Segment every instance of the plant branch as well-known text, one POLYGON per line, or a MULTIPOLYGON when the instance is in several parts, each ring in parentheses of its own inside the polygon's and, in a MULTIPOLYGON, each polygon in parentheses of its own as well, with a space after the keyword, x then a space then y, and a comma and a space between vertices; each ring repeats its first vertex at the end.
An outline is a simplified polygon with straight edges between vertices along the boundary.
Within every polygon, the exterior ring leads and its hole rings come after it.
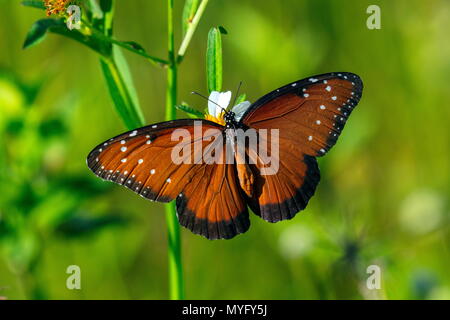
MULTIPOLYGON (((176 213, 175 203, 172 202, 165 205, 168 237, 168 253, 169 275, 169 281, 170 299, 175 300, 184 299, 184 292, 183 271, 181 257, 181 252, 180 229, 176 213)), ((167 120, 172 120, 176 117, 177 85, 177 68, 174 38, 173 10, 174 0, 167 0, 168 6, 168 58, 170 62, 167 73, 166 111, 165 116, 167 120)))
POLYGON ((153 64, 157 66, 165 67, 169 65, 169 61, 156 57, 149 55, 145 52, 141 50, 133 48, 134 47, 130 44, 126 42, 119 41, 112 38, 101 35, 101 36, 104 40, 121 47, 125 49, 141 56, 153 64))
POLYGON ((177 63, 180 63, 183 59, 194 34, 196 30, 200 20, 205 10, 209 0, 202 0, 193 19, 188 28, 185 36, 183 40, 179 49, 178 54, 177 63))

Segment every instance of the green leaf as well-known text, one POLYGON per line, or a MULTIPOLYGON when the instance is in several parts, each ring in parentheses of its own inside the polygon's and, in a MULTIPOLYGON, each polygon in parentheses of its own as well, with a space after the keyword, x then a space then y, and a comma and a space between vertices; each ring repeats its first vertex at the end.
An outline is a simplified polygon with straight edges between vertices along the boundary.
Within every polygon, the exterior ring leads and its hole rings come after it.
POLYGON ((101 58, 101 65, 102 69, 107 85, 109 92, 114 104, 116 110, 128 129, 136 128, 135 123, 129 114, 127 100, 124 86, 121 77, 118 72, 117 67, 113 62, 109 62, 101 58))
POLYGON ((208 92, 210 93, 213 91, 221 91, 222 87, 222 50, 221 33, 219 28, 215 27, 210 30, 208 35, 207 50, 207 55, 206 53, 207 61, 207 67, 206 65, 207 73, 207 78, 208 92))
POLYGON ((221 33, 221 34, 226 35, 228 34, 228 31, 222 26, 220 26, 218 27, 221 33))
POLYGON ((71 218, 64 222, 56 228, 57 233, 67 238, 73 238, 77 237, 88 236, 100 231, 107 227, 122 226, 129 222, 120 215, 106 215, 108 216, 94 217, 90 217, 76 216, 71 218))
POLYGON ((201 112, 191 107, 185 103, 180 104, 182 105, 175 105, 176 109, 183 111, 188 114, 189 117, 194 119, 203 118, 204 116, 205 115, 201 112))
POLYGON ((103 25, 104 34, 108 36, 112 36, 113 32, 113 27, 114 7, 114 1, 112 0, 100 0, 100 7, 104 14, 102 19, 103 25))
POLYGON ((244 92, 243 94, 239 95, 239 96, 236 100, 236 101, 235 105, 239 105, 238 104, 243 102, 246 101, 247 96, 246 95, 244 92))
POLYGON ((117 111, 125 123, 126 127, 131 130, 132 129, 143 126, 145 122, 142 115, 134 86, 126 63, 118 49, 114 49, 115 53, 114 57, 120 61, 120 62, 107 59, 101 59, 102 70, 106 80, 110 95, 113 101, 117 111))
POLYGON ((94 19, 102 19, 103 17, 103 12, 98 4, 96 0, 87 0, 85 4, 89 11, 92 12, 92 15, 94 19))
POLYGON ((200 0, 186 0, 185 3, 182 16, 182 26, 183 36, 185 35, 190 24, 196 13, 199 6, 200 0))
POLYGON ((146 53, 146 51, 143 46, 138 43, 134 41, 120 41, 124 44, 127 45, 133 49, 141 52, 146 53))
POLYGON ((29 0, 27 1, 23 1, 20 3, 24 6, 32 7, 35 8, 44 10, 46 9, 44 3, 44 1, 40 0, 29 0))
POLYGON ((25 41, 23 47, 25 49, 37 44, 43 40, 48 31, 57 34, 62 35, 79 42, 89 47, 103 56, 109 56, 111 53, 111 44, 105 37, 95 32, 89 34, 84 34, 77 30, 69 30, 66 25, 63 19, 41 19, 34 23, 28 33, 25 41))
POLYGON ((144 126, 145 122, 141 109, 138 96, 132 77, 128 64, 120 48, 113 46, 113 55, 117 65, 118 69, 121 74, 129 96, 130 98, 130 104, 129 106, 130 112, 137 126, 144 126))
POLYGON ((80 199, 79 195, 71 193, 64 189, 52 190, 52 192, 48 194, 29 211, 30 222, 40 230, 45 231, 49 231, 64 221, 69 217, 72 216, 74 211, 80 203, 80 199))
POLYGON ((43 20, 39 20, 33 24, 28 33, 26 37, 25 41, 23 45, 23 49, 26 49, 41 42, 45 37, 49 28, 54 27, 61 25, 61 21, 60 20, 50 19, 41 19, 43 20))

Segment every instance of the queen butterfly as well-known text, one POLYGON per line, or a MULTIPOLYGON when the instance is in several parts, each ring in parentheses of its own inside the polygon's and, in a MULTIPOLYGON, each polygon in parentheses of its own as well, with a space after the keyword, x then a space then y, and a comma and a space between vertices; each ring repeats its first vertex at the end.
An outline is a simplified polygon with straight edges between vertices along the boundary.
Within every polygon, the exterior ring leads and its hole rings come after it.
POLYGON ((307 206, 309 200, 314 194, 321 175, 315 158, 325 155, 336 142, 349 116, 361 98, 363 87, 361 79, 355 74, 343 72, 318 75, 288 84, 263 96, 254 103, 244 102, 233 107, 231 111, 223 111, 230 101, 231 93, 213 92, 210 97, 209 112, 205 119, 184 119, 158 123, 121 134, 97 146, 87 157, 87 165, 97 176, 124 186, 152 201, 168 202, 176 199, 177 216, 181 225, 209 239, 229 239, 248 230, 250 224, 247 206, 257 215, 270 223, 292 218, 307 206), (258 141, 258 150, 246 147, 245 162, 229 163, 225 161, 212 163, 185 162, 175 163, 171 159, 172 151, 180 142, 172 139, 173 131, 180 129, 195 135, 195 123, 201 123, 202 138, 186 143, 190 151, 189 157, 198 156, 194 144, 199 144, 205 150, 215 145, 214 156, 222 160, 226 157, 226 142, 217 143, 217 136, 209 132, 213 129, 226 136, 229 131, 240 129, 279 129, 278 152, 279 167, 275 175, 262 175, 265 164, 260 160, 260 152, 270 152, 270 137, 265 137, 266 141, 258 141))

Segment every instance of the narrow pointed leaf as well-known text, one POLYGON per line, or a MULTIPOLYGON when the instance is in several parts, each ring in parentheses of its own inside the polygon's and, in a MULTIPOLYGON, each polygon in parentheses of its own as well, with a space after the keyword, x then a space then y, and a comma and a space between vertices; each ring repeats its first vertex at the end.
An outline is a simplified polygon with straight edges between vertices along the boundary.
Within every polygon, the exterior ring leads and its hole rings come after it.
POLYGON ((176 108, 179 110, 183 111, 188 114, 188 116, 195 119, 199 118, 203 118, 204 114, 201 112, 195 109, 184 103, 180 104, 182 105, 176 105, 176 108))
POLYGON ((208 92, 210 93, 213 91, 221 91, 222 87, 222 50, 221 33, 218 27, 214 27, 209 31, 207 45, 207 52, 206 56, 207 60, 207 78, 208 92))
POLYGON ((27 1, 23 1, 20 3, 24 6, 32 7, 35 8, 45 10, 45 8, 44 1, 40 0, 25 0, 27 1))
POLYGON ((235 106, 236 105, 245 101, 246 101, 246 97, 247 98, 245 93, 240 95, 239 96, 236 100, 235 106))
POLYGON ((52 27, 56 27, 61 25, 61 21, 60 20, 50 19, 41 19, 43 20, 39 20, 33 24, 28 33, 26 37, 25 41, 23 45, 23 49, 26 49, 35 45, 43 41, 46 35, 48 30, 52 27))

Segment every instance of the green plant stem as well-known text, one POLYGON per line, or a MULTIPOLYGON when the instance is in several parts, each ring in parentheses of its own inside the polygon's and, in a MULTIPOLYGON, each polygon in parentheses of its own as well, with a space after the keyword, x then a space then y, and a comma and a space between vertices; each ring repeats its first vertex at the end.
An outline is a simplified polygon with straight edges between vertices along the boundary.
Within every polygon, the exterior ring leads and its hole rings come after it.
MULTIPOLYGON (((176 214, 175 202, 171 202, 165 206, 168 236, 168 263, 170 299, 175 300, 184 299, 184 291, 183 272, 181 256, 180 228, 176 214)), ((176 117, 177 85, 177 67, 175 50, 174 37, 173 8, 174 0, 167 0, 168 6, 168 54, 170 63, 167 72, 166 112, 165 114, 166 120, 172 120, 176 117)))
POLYGON ((194 34, 196 30, 200 20, 205 10, 209 0, 203 0, 200 4, 194 17, 191 23, 188 28, 188 29, 179 49, 178 54, 177 63, 180 63, 183 59, 187 49, 194 34))

